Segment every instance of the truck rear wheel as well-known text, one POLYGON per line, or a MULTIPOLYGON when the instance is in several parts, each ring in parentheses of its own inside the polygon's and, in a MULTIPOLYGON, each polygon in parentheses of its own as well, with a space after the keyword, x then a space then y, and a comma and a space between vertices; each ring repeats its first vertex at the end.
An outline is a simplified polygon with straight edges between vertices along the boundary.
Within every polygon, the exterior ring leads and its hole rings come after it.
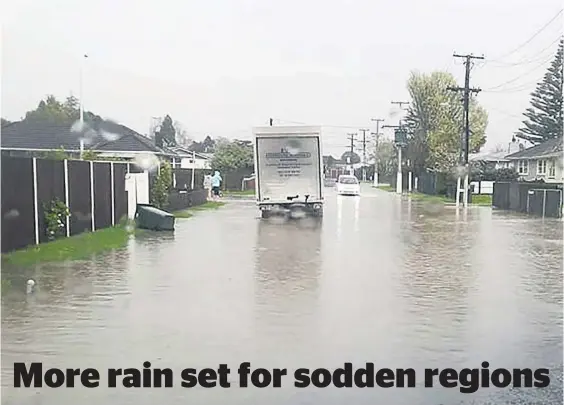
POLYGON ((271 216, 271 212, 267 210, 262 210, 261 213, 261 218, 264 219, 269 219, 271 216))

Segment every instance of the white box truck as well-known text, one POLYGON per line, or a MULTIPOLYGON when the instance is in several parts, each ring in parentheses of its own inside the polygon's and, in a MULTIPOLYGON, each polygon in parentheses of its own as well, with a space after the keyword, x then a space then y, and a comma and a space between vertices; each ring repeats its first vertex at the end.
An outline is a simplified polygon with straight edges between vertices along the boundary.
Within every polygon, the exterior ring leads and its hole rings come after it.
POLYGON ((305 216, 318 217, 323 217, 323 164, 321 144, 321 127, 297 126, 281 127, 271 126, 254 128, 255 183, 257 203, 264 219, 278 214, 293 217, 305 216))

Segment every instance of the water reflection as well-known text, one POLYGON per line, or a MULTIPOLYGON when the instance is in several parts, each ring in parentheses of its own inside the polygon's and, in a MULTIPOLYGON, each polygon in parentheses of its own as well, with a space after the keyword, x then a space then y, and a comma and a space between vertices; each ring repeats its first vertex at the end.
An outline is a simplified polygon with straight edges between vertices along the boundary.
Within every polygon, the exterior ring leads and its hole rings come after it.
POLYGON ((265 221, 258 221, 257 234, 255 277, 256 288, 255 293, 256 317, 258 332, 266 337, 262 341, 273 345, 303 342, 309 342, 316 330, 316 314, 318 306, 318 285, 322 265, 321 238, 322 224, 300 221, 278 224, 265 221))

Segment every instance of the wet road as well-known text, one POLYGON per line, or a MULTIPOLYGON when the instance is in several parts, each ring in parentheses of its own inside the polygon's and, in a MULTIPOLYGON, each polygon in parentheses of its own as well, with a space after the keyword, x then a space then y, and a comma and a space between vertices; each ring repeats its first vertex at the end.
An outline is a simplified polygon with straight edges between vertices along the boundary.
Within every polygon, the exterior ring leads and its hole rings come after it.
POLYGON ((402 200, 393 194, 368 188, 360 198, 328 195, 323 226, 264 223, 253 203, 234 202, 215 212, 202 212, 190 219, 179 221, 174 235, 148 234, 136 237, 127 248, 92 261, 47 267, 13 276, 13 291, 2 299, 2 404, 258 404, 341 404, 447 404, 562 404, 562 222, 524 218, 483 208, 470 208, 465 214, 452 208, 402 200), (419 375, 425 367, 479 368, 483 360, 490 361, 490 368, 551 368, 551 386, 545 389, 482 389, 474 394, 461 394, 458 389, 422 388, 384 389, 293 388, 293 369, 302 367, 335 369, 347 361, 359 366, 372 361, 377 368, 415 368, 419 375), (232 389, 181 388, 129 389, 121 388, 11 389, 13 361, 42 361, 46 367, 140 368, 147 359, 156 367, 169 367, 179 374, 183 368, 217 367, 221 362, 230 364, 232 389), (253 368, 289 368, 282 388, 236 388, 236 368, 242 361, 250 361, 253 368), (32 276, 39 289, 31 296, 24 295, 25 279, 32 276))

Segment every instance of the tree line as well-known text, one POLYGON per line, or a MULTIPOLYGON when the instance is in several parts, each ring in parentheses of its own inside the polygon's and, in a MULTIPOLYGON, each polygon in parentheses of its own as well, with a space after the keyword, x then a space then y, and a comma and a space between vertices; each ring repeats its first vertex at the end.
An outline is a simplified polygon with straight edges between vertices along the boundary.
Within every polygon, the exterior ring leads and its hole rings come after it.
MULTIPOLYGON (((462 151, 463 117, 463 105, 460 99, 460 95, 448 90, 449 85, 456 88, 457 84, 453 75, 447 72, 438 71, 429 73, 413 72, 407 82, 407 89, 411 99, 403 125, 406 132, 405 158, 415 173, 430 171, 452 175, 458 165, 462 151)), ((507 134, 508 141, 515 137, 529 142, 535 145, 556 137, 561 137, 563 133, 563 41, 561 40, 557 51, 551 64, 531 95, 530 107, 525 110, 523 124, 516 132, 507 134)), ((470 127, 469 152, 474 153, 479 151, 486 141, 485 133, 488 125, 488 113, 479 103, 476 96, 471 96, 469 117, 470 127)), ((380 173, 392 173, 397 166, 393 142, 384 140, 378 144, 373 155, 378 163, 380 173)))

